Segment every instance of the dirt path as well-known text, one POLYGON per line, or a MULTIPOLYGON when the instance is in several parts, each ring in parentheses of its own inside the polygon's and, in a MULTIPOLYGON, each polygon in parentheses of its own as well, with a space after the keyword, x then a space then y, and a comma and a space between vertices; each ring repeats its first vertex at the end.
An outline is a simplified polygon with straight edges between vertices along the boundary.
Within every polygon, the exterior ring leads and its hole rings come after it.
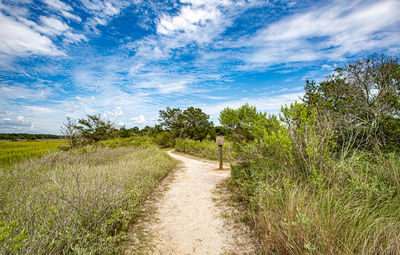
POLYGON ((196 158, 176 154, 168 152, 170 156, 183 162, 182 168, 174 176, 161 200, 156 202, 157 211, 155 216, 156 220, 147 227, 153 236, 151 246, 153 246, 152 254, 253 254, 253 247, 249 238, 232 223, 229 224, 227 220, 222 216, 224 212, 224 208, 216 205, 216 185, 229 177, 230 173, 229 169, 217 170, 217 162, 194 159, 196 158))

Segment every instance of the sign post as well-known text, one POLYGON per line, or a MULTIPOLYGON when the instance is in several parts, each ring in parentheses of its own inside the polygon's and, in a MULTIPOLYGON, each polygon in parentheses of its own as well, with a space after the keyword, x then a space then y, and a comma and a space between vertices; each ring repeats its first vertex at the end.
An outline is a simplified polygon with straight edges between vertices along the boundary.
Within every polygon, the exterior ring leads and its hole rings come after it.
POLYGON ((223 170, 223 164, 222 151, 222 147, 224 143, 224 137, 222 136, 217 136, 216 139, 216 143, 219 147, 219 169, 223 170))

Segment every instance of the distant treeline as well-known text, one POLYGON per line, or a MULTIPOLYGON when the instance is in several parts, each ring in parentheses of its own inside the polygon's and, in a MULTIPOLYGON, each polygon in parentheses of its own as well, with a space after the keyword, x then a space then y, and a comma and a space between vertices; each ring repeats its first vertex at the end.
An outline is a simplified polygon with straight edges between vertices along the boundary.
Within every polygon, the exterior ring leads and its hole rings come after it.
POLYGON ((55 135, 51 134, 37 134, 19 133, 0 133, 0 140, 20 140, 18 139, 27 140, 46 139, 58 139, 62 137, 62 136, 55 135))

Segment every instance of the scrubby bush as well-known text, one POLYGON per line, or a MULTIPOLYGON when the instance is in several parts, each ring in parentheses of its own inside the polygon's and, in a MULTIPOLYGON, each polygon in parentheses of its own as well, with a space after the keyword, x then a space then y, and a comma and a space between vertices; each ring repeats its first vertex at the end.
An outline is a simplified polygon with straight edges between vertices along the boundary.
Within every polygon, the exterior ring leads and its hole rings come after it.
POLYGON ((400 178, 400 160, 397 154, 386 155, 352 151, 344 157, 336 151, 336 139, 333 120, 328 116, 303 104, 296 103, 282 109, 280 119, 257 112, 254 107, 245 105, 238 109, 226 109, 220 113, 220 123, 231 129, 234 141, 233 147, 237 162, 232 167, 232 177, 230 186, 238 200, 248 205, 248 221, 252 224, 262 243, 262 253, 273 254, 400 254, 400 218, 398 212, 400 208, 400 178), (237 118, 244 112, 251 113, 245 118, 237 118))
POLYGON ((154 143, 158 145, 162 148, 169 148, 174 147, 175 143, 175 140, 172 135, 171 132, 167 131, 163 131, 155 136, 153 139, 154 143))
MULTIPOLYGON (((176 150, 180 152, 186 153, 191 155, 205 158, 215 160, 219 160, 219 151, 218 147, 214 141, 206 140, 201 141, 197 141, 189 139, 178 139, 175 146, 176 150)), ((234 157, 232 153, 231 142, 225 142, 223 146, 223 160, 228 161, 232 161, 234 157)))

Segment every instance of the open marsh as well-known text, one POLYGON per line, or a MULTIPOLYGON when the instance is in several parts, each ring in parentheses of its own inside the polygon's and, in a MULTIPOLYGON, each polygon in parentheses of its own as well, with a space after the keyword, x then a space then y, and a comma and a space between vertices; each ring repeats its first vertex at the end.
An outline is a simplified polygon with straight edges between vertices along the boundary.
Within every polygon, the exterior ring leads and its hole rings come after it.
POLYGON ((27 160, 18 165, 11 170, 2 172, 0 182, 0 234, 0 254, 64 254, 69 253, 90 254, 101 254, 120 253, 119 244, 123 238, 124 232, 137 216, 143 202, 162 178, 176 165, 176 161, 160 150, 154 147, 142 148, 133 147, 105 148, 89 149, 85 151, 61 152, 50 152, 37 159, 27 160))

